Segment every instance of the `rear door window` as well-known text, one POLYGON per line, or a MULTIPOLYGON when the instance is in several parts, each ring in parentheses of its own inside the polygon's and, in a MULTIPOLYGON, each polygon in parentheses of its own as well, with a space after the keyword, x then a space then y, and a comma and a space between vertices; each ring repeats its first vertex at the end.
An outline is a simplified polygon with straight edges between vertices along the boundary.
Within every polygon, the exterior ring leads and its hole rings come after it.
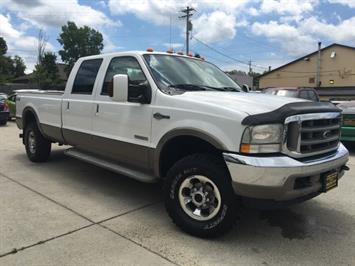
POLYGON ((90 59, 92 60, 87 60, 82 62, 75 78, 72 90, 72 94, 86 94, 91 95, 93 90, 94 85, 96 78, 97 75, 102 62, 102 59, 90 59))

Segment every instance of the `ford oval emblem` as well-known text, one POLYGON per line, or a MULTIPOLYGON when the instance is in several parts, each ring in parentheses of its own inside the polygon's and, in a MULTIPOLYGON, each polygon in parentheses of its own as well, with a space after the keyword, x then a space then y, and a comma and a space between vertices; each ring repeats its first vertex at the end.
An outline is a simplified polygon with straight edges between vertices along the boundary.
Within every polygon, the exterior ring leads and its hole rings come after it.
POLYGON ((325 130, 327 131, 324 131, 322 135, 323 139, 325 139, 329 137, 330 137, 331 133, 331 131, 329 130, 325 130))

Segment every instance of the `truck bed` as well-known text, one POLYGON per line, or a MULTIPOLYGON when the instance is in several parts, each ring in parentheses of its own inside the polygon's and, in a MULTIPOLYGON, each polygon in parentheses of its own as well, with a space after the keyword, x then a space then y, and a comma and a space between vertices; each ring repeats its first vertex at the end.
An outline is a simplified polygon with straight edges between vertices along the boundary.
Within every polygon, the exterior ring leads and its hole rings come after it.
POLYGON ((37 118, 43 126, 49 126, 61 128, 62 122, 61 110, 62 102, 62 98, 65 91, 51 90, 17 90, 16 111, 16 117, 21 119, 25 108, 32 108, 38 116, 37 118))

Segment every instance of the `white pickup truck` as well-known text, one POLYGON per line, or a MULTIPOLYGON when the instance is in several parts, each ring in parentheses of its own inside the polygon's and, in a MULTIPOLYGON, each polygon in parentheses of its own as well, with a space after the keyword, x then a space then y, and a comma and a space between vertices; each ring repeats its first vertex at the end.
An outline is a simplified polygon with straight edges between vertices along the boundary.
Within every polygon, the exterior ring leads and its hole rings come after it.
POLYGON ((17 125, 23 132, 22 137, 29 159, 34 162, 45 162, 50 155, 52 142, 71 146, 65 154, 145 182, 164 181, 164 198, 167 211, 176 224, 188 233, 203 237, 216 236, 231 228, 236 218, 238 204, 245 200, 276 204, 286 204, 305 200, 336 187, 339 179, 347 169, 348 151, 340 142, 341 111, 330 103, 314 103, 306 100, 253 93, 242 92, 239 86, 217 67, 201 59, 182 55, 150 52, 127 52, 90 56, 79 59, 72 70, 64 91, 19 91, 17 98, 17 125))

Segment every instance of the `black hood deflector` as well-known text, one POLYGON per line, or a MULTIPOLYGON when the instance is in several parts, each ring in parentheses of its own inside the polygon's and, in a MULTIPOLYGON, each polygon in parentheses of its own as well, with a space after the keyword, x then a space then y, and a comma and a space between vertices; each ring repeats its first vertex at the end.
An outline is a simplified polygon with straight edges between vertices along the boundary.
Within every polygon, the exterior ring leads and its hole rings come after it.
POLYGON ((248 126, 266 124, 284 123, 285 119, 290 116, 300 114, 312 113, 331 112, 341 112, 341 109, 338 108, 333 104, 329 102, 294 102, 285 105, 273 111, 265 113, 247 116, 247 117, 243 119, 242 124, 248 126))

